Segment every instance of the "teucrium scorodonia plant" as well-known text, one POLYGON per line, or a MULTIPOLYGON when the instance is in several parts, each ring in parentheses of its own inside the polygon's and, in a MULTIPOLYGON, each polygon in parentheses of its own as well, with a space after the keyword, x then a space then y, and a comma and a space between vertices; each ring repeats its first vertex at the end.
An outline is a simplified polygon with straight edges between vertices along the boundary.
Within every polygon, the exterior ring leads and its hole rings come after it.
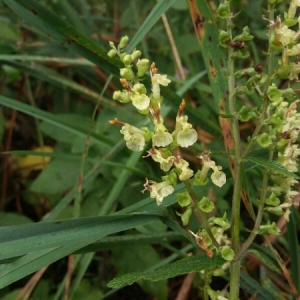
MULTIPOLYGON (((295 17, 300 1, 292 0, 287 13, 283 17, 274 15, 275 6, 283 1, 270 0, 266 3, 268 15, 263 17, 266 21, 268 42, 265 66, 255 64, 249 58, 251 54, 247 44, 255 38, 245 26, 240 33, 233 32, 235 15, 231 12, 230 1, 223 0, 216 11, 223 24, 219 32, 219 46, 226 51, 227 61, 226 77, 228 78, 228 106, 230 125, 233 140, 232 175, 234 180, 233 189, 231 220, 228 220, 226 212, 222 217, 209 216, 216 205, 206 196, 198 200, 193 187, 205 185, 210 181, 220 189, 226 184, 226 176, 222 169, 211 157, 209 152, 198 154, 200 170, 193 170, 182 155, 180 149, 191 147, 198 141, 197 132, 184 113, 185 100, 183 100, 178 109, 174 128, 167 128, 161 113, 164 87, 171 83, 167 75, 161 74, 154 63, 142 57, 141 51, 135 50, 131 53, 126 53, 127 36, 123 37, 117 47, 110 42, 111 50, 107 53, 111 57, 118 57, 125 65, 120 70, 122 90, 114 92, 113 99, 123 103, 130 103, 142 114, 151 120, 152 126, 139 128, 116 119, 109 122, 121 126, 121 132, 128 148, 133 151, 148 151, 145 157, 151 157, 165 174, 159 183, 146 177, 143 192, 148 191, 159 206, 166 197, 172 194, 176 185, 180 182, 185 183, 186 189, 176 195, 179 205, 183 208, 183 213, 178 213, 184 226, 188 226, 190 218, 195 210, 200 217, 201 221, 197 234, 190 231, 201 249, 210 257, 217 254, 227 261, 223 269, 230 265, 230 291, 214 292, 208 285, 205 289, 203 298, 220 299, 239 299, 239 293, 241 260, 257 234, 280 234, 274 221, 268 220, 268 214, 282 215, 288 221, 293 199, 298 193, 293 187, 297 182, 293 174, 298 171, 297 160, 300 153, 297 141, 300 124, 300 115, 297 111, 298 98, 292 87, 288 85, 282 89, 279 85, 280 79, 297 80, 300 68, 295 58, 300 52, 300 20, 295 17), (244 190, 242 179, 243 163, 255 150, 261 148, 266 149, 269 161, 274 162, 271 169, 263 170, 262 182, 255 196, 259 199, 257 209, 254 215, 254 225, 248 237, 241 246, 240 239, 240 204, 244 190), (250 121, 255 124, 255 128, 246 141, 240 138, 239 124, 250 121), (251 106, 247 101, 238 110, 236 102, 256 93, 262 104, 258 107, 251 106), (241 59, 245 61, 243 69, 235 69, 241 59), (284 174, 275 166, 282 165, 288 171, 284 174), (150 80, 151 89, 144 84, 146 79, 150 80), (231 228, 230 238, 225 232, 231 228)), ((204 275, 211 279, 213 272, 204 275)))

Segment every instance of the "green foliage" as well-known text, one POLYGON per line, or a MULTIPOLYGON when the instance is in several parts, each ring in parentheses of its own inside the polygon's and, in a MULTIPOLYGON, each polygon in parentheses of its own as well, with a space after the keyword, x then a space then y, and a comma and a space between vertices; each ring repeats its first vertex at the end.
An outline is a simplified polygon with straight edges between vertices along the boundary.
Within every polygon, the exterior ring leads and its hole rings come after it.
POLYGON ((298 179, 297 146, 299 128, 297 110, 299 66, 297 60, 297 9, 289 9, 290 1, 239 1, 161 0, 157 1, 35 0, 3 0, 0 4, 0 142, 2 159, 0 197, 0 299, 16 299, 30 280, 28 276, 49 266, 36 286, 31 286, 30 299, 118 299, 139 297, 134 286, 125 286, 136 282, 145 295, 159 299, 175 298, 184 278, 176 276, 198 272, 190 288, 190 297, 205 299, 221 296, 232 300, 239 291, 241 300, 251 295, 260 299, 292 299, 300 291, 299 280, 300 261, 298 247, 299 213, 292 205, 297 201, 296 190, 290 190, 298 179), (115 119, 141 130, 145 138, 144 151, 133 153, 127 149, 118 125, 108 124, 115 119), (283 227, 281 236, 266 247, 262 245, 263 237, 256 234, 279 233, 277 218, 289 219, 286 235, 283 227), (164 121, 163 133, 173 142, 161 148, 151 141, 157 127, 158 114, 164 121), (148 69, 153 61, 163 81, 172 81, 161 88, 159 100, 153 100, 153 69, 148 69), (142 100, 149 96, 152 105, 137 112, 131 105, 132 90, 142 100), (134 82, 138 76, 140 82, 125 93, 119 80, 120 74, 134 82), (257 257, 262 264, 251 271, 251 255, 257 257), (215 289, 218 275, 223 277, 223 282, 215 289), (159 195, 159 207, 152 195, 159 195), (167 170, 170 164, 174 164, 171 174, 167 170), (231 267, 230 277, 223 271, 231 267), (163 179, 163 186, 155 185, 163 179))
POLYGON ((220 266, 225 262, 220 256, 216 256, 212 259, 210 259, 204 255, 200 256, 194 256, 183 259, 175 262, 168 265, 149 272, 142 272, 130 273, 118 278, 113 279, 108 285, 111 287, 120 287, 126 284, 131 284, 141 279, 145 279, 155 281, 174 277, 175 276, 186 274, 194 271, 199 272, 206 269, 216 266, 220 266))

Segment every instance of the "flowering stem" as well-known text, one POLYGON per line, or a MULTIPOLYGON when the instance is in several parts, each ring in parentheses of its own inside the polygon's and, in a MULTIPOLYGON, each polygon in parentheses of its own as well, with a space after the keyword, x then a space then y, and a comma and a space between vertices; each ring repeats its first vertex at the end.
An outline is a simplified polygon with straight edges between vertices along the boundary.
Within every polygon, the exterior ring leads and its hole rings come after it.
MULTIPOLYGON (((268 179, 269 175, 266 171, 263 177, 260 199, 258 211, 255 222, 254 227, 251 232, 249 236, 241 248, 238 255, 237 259, 241 260, 243 256, 252 243, 257 234, 257 232, 261 224, 263 213, 266 195, 268 184, 268 179)), ((273 151, 271 151, 269 158, 271 160, 273 156, 273 151)))
POLYGON ((199 201, 198 200, 197 196, 195 193, 189 180, 184 180, 186 181, 183 181, 189 194, 191 197, 193 202, 197 208, 198 211, 201 219, 202 225, 205 230, 208 234, 212 241, 212 242, 216 248, 219 248, 220 246, 213 235, 208 225, 208 221, 207 220, 206 215, 198 206, 199 201))
MULTIPOLYGON (((264 173, 261 190, 260 199, 258 210, 254 226, 249 236, 243 245, 239 253, 238 258, 241 259, 254 240, 257 234, 257 230, 258 230, 261 224, 266 195, 268 183, 268 178, 269 176, 267 172, 264 173)), ((274 52, 271 47, 271 43, 270 41, 268 52, 269 57, 268 62, 268 76, 267 78, 265 91, 266 93, 270 85, 271 87, 274 68, 274 56, 275 58, 274 52)), ((255 136, 260 130, 263 124, 263 120, 265 119, 265 115, 267 108, 268 102, 266 98, 263 103, 261 115, 259 121, 259 126, 257 126, 253 136, 255 136)), ((274 5, 269 5, 268 9, 269 13, 269 21, 274 20, 274 5)), ((248 153, 251 142, 250 142, 246 150, 243 155, 244 157, 248 153)), ((269 160, 272 160, 274 152, 270 150, 269 160)), ((270 30, 269 34, 271 38, 273 29, 270 26, 270 30)))
MULTIPOLYGON (((241 147, 239 131, 239 127, 238 120, 236 116, 236 105, 235 88, 234 65, 234 60, 232 57, 234 50, 230 45, 227 50, 228 60, 228 90, 229 110, 232 117, 231 123, 231 127, 234 145, 234 168, 233 172, 234 182, 234 187, 232 203, 232 221, 231 226, 232 248, 235 254, 235 259, 232 261, 230 271, 230 300, 237 300, 239 297, 240 269, 240 261, 237 257, 239 251, 240 245, 239 229, 240 225, 240 211, 241 189, 241 155, 240 151, 241 147)), ((226 20, 227 32, 232 40, 232 28, 233 26, 231 16, 226 20)))
MULTIPOLYGON (((264 124, 265 116, 267 109, 269 103, 268 102, 266 98, 264 98, 263 101, 260 117, 257 125, 252 136, 252 138, 248 145, 243 153, 242 157, 245 157, 252 149, 255 139, 254 139, 259 133, 261 129, 264 124)), ((274 62, 275 54, 271 46, 271 41, 269 42, 268 53, 268 73, 266 83, 265 94, 271 85, 274 71, 274 62)), ((269 19, 270 21, 274 20, 274 5, 269 5, 268 7, 269 15, 269 19)), ((271 37, 273 33, 274 29, 271 25, 269 31, 269 36, 271 37)))

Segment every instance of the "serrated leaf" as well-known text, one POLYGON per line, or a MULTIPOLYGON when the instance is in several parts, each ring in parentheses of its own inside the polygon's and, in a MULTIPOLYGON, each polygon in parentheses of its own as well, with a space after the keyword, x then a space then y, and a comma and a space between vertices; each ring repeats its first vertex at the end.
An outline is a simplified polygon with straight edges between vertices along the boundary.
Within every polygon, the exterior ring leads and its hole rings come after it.
POLYGON ((176 276, 185 274, 193 272, 199 272, 208 268, 216 266, 221 266, 225 262, 221 256, 216 256, 212 258, 209 258, 205 255, 194 256, 185 258, 165 266, 159 268, 153 271, 147 272, 138 272, 130 273, 120 277, 114 279, 108 283, 108 287, 117 288, 127 284, 132 284, 137 281, 142 279, 147 280, 156 281, 171 278, 176 276))
POLYGON ((252 246, 253 248, 248 250, 248 252, 252 254, 261 260, 266 266, 274 271, 281 273, 281 269, 279 266, 277 262, 276 257, 274 257, 273 253, 268 247, 256 245, 257 244, 253 244, 252 246))
POLYGON ((298 176, 291 172, 290 172, 279 163, 280 162, 275 161, 271 161, 267 159, 260 158, 256 157, 248 156, 245 159, 244 157, 244 161, 249 161, 254 163, 258 165, 273 171, 285 176, 296 178, 300 178, 298 176))

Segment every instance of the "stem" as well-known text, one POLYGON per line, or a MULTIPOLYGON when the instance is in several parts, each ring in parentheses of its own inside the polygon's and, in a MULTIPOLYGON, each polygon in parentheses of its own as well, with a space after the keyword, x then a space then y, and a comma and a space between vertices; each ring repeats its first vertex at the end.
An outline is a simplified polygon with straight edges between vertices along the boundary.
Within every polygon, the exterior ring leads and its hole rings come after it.
MULTIPOLYGON (((234 147, 234 168, 233 172, 234 182, 234 187, 232 203, 232 217, 231 230, 232 248, 235 254, 235 259, 232 261, 230 269, 230 300, 235 300, 239 299, 240 270, 240 259, 236 258, 239 252, 240 244, 239 230, 240 232, 240 213, 241 191, 242 186, 241 180, 242 176, 241 175, 241 147, 239 129, 238 119, 236 117, 236 105, 235 88, 234 65, 234 61, 232 58, 234 51, 233 47, 228 47, 227 53, 228 57, 228 90, 229 94, 228 98, 229 102, 229 109, 230 113, 233 117, 231 121, 231 127, 233 139, 234 147)), ((226 21, 227 30, 232 40, 232 21, 230 16, 226 21)))
POLYGON ((191 184, 188 180, 185 180, 184 183, 188 192, 192 199, 199 213, 201 219, 202 225, 202 226, 206 232, 207 232, 213 243, 216 248, 219 248, 220 246, 213 235, 209 227, 206 215, 200 208, 199 210, 198 204, 199 202, 197 196, 194 191, 191 184))
MULTIPOLYGON (((267 109, 269 103, 265 97, 262 105, 261 112, 258 123, 252 136, 252 138, 244 152, 242 156, 243 157, 244 157, 252 150, 255 139, 254 139, 259 133, 261 129, 264 124, 265 116, 267 109)), ((269 42, 268 53, 268 76, 267 76, 265 92, 266 93, 269 87, 272 83, 273 76, 274 70, 274 60, 275 56, 274 51, 273 51, 271 46, 271 42, 269 42)), ((270 5, 268 6, 269 16, 269 21, 274 20, 274 5, 270 5)), ((269 29, 269 35, 271 39, 274 29, 271 25, 269 29)))
MULTIPOLYGON (((258 211, 255 223, 253 228, 249 236, 241 248, 238 255, 237 259, 242 259, 242 258, 252 243, 256 236, 262 220, 264 207, 266 195, 268 184, 268 177, 269 177, 267 172, 264 173, 260 197, 260 199, 258 211)), ((269 159, 272 160, 273 155, 273 151, 271 151, 270 154, 269 159)))

